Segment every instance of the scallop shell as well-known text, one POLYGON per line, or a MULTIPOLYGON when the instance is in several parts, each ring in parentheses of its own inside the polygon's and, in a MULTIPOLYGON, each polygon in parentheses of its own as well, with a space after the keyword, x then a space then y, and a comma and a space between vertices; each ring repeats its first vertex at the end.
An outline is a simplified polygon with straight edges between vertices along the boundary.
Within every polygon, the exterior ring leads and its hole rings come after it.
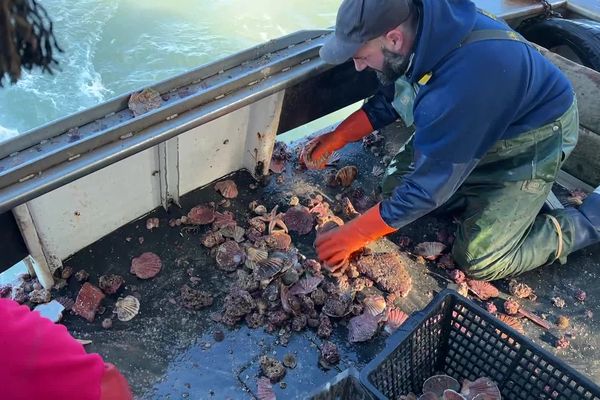
POLYGON ((231 272, 236 270, 239 265, 245 261, 245 253, 235 241, 229 240, 219 246, 216 253, 216 261, 219 268, 226 271, 231 272))
POLYGON ((447 390, 445 390, 442 396, 442 400, 466 400, 466 398, 459 393, 456 392, 456 391, 449 389, 447 390))
POLYGON ((335 179, 341 186, 345 187, 349 187, 355 179, 358 173, 357 167, 353 166, 347 166, 340 169, 336 174, 335 179))
POLYGON ((130 295, 123 298, 119 298, 116 303, 114 312, 117 314, 117 318, 121 321, 129 321, 135 317, 138 313, 140 308, 140 304, 138 299, 135 297, 130 295))
POLYGON ((256 217, 252 218, 248 221, 249 227, 253 228, 261 233, 262 233, 266 230, 266 226, 265 222, 260 218, 262 217, 256 217))
POLYGON ((446 390, 459 391, 461 387, 458 381, 450 376, 446 375, 434 375, 424 381, 423 386, 423 392, 432 392, 438 396, 442 396, 446 390))
POLYGON ((266 377, 262 377, 258 379, 257 387, 258 385, 257 392, 257 396, 258 400, 276 400, 276 396, 273 389, 270 379, 266 377))
POLYGON ((134 274, 141 279, 147 279, 152 278, 158 274, 161 270, 162 264, 160 257, 154 253, 150 252, 146 252, 137 257, 132 259, 131 265, 130 272, 134 274))
POLYGON ((288 250, 292 244, 292 240, 290 236, 284 232, 277 231, 268 236, 271 240, 268 246, 275 250, 288 250))
POLYGON ((363 302, 365 307, 365 311, 369 313, 370 315, 375 316, 379 316, 385 311, 386 307, 386 302, 383 296, 377 295, 373 295, 365 298, 363 302))
POLYGON ((282 307, 282 308, 286 313, 290 314, 294 314, 294 312, 290 304, 290 297, 288 288, 285 285, 281 284, 279 286, 280 299, 282 307))
POLYGON ((210 231, 201 237, 201 242, 204 246, 208 248, 212 248, 223 243, 225 240, 222 234, 218 231, 210 231))
POLYGON ((367 341, 372 338, 375 334, 378 328, 378 319, 368 313, 364 313, 360 315, 352 318, 351 318, 348 324, 348 341, 352 343, 361 342, 367 341))
POLYGON ((481 300, 485 301, 491 298, 499 297, 499 292, 497 288, 490 283, 485 281, 473 280, 466 280, 469 287, 476 295, 481 300))
POLYGON ((267 214, 268 212, 267 208, 263 205, 257 205, 253 210, 253 212, 257 215, 261 216, 267 214))
POLYGON ((384 329, 387 333, 391 335, 393 333, 407 320, 409 316, 401 310, 396 308, 388 309, 387 315, 387 319, 385 324, 384 329))
POLYGON ((498 314, 497 317, 498 319, 506 324, 518 332, 522 334, 524 334, 525 333, 524 328, 522 324, 517 318, 504 314, 498 314))
POLYGON ((246 248, 246 258, 245 265, 249 268, 253 270, 257 267, 258 263, 263 261, 268 258, 268 251, 250 246, 246 248))
POLYGON ((133 113, 135 117, 137 117, 154 109, 162 107, 163 101, 159 92, 151 88, 147 88, 139 92, 131 95, 128 101, 128 107, 133 113))
POLYGON ((283 221, 290 231, 294 231, 302 235, 307 234, 312 231, 314 224, 314 217, 309 211, 307 207, 301 206, 295 206, 288 209, 286 213, 283 216, 283 221))
POLYGON ((284 265, 284 260, 280 258, 268 258, 268 259, 258 262, 258 267, 254 271, 257 280, 261 281, 270 279, 282 270, 284 265))
POLYGON ((462 387, 461 392, 467 400, 474 400, 475 397, 479 395, 484 395, 486 400, 501 400, 501 393, 496 383, 489 378, 485 377, 482 377, 472 382, 467 379, 464 379, 462 387))
POLYGON ((414 250, 415 254, 419 255, 423 257, 428 260, 433 261, 442 255, 442 253, 447 246, 440 242, 423 242, 416 245, 414 250))
POLYGON ((241 227, 236 225, 227 225, 219 230, 221 233, 223 237, 228 238, 234 239, 235 241, 239 243, 243 241, 244 239, 245 230, 241 227))
POLYGON ((305 295, 309 294, 315 290, 323 280, 323 276, 306 276, 298 281, 298 282, 291 287, 289 293, 292 295, 305 295))
POLYGON ((216 183, 214 187, 216 191, 218 191, 224 198, 231 199, 238 197, 238 191, 236 183, 232 180, 225 180, 216 183))
POLYGON ((215 212, 213 208, 205 205, 200 205, 192 208, 189 212, 187 216, 188 219, 191 224, 202 225, 209 224, 213 222, 215 218, 215 212))
POLYGON ((213 230, 219 230, 223 228, 236 225, 235 218, 234 214, 228 211, 220 212, 216 211, 214 214, 214 219, 212 227, 213 227, 213 230))

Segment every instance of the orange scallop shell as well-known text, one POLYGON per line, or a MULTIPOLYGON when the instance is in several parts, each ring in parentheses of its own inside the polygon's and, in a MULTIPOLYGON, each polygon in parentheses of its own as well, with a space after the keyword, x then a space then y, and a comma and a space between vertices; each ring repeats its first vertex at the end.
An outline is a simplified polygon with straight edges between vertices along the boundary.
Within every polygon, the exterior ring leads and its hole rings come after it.
POLYGON ((225 180, 216 183, 214 187, 216 191, 218 191, 224 197, 228 199, 232 199, 238 197, 238 191, 236 183, 232 180, 225 180))
POLYGON ((499 320, 503 322, 520 333, 523 334, 525 333, 524 328, 521 322, 517 318, 504 314, 500 314, 497 316, 499 320))
POLYGON ((475 293, 477 297, 484 301, 489 300, 487 299, 498 297, 499 293, 498 289, 490 283, 485 281, 473 280, 467 280, 467 283, 470 289, 475 293))
POLYGON ((386 301, 383 296, 377 295, 373 295, 365 298, 363 302, 366 310, 370 315, 375 316, 381 315, 385 311, 386 307, 386 301))

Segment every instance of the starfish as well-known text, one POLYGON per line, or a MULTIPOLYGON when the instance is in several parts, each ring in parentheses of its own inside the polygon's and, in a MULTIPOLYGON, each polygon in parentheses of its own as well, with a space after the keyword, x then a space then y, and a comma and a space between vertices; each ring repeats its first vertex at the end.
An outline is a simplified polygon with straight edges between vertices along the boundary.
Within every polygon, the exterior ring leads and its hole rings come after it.
POLYGON ((268 224, 268 230, 269 236, 275 231, 282 231, 288 234, 288 229, 286 225, 283 220, 283 213, 277 213, 278 205, 273 208, 273 210, 269 213, 259 217, 260 219, 268 224))

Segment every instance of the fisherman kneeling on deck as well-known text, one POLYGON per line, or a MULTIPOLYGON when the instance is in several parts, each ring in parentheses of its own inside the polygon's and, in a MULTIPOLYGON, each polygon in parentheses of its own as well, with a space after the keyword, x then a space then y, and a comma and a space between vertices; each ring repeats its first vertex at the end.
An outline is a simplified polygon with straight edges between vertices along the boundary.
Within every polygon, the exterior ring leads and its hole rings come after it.
POLYGON ((578 112, 572 86, 562 72, 504 23, 477 8, 467 0, 344 0, 338 12, 335 33, 320 50, 321 59, 331 64, 340 64, 352 58, 357 70, 374 69, 384 85, 382 90, 340 124, 335 130, 313 139, 304 149, 301 157, 308 168, 323 168, 332 152, 400 118, 409 126, 414 124, 415 132, 405 149, 392 160, 381 185, 384 200, 347 224, 319 236, 316 242, 318 256, 334 270, 355 251, 372 241, 397 230, 439 207, 462 214, 452 251, 455 262, 473 278, 491 280, 517 275, 557 260, 564 263, 568 254, 600 240, 600 188, 586 199, 581 207, 540 213, 561 166, 576 145, 578 132, 578 112))

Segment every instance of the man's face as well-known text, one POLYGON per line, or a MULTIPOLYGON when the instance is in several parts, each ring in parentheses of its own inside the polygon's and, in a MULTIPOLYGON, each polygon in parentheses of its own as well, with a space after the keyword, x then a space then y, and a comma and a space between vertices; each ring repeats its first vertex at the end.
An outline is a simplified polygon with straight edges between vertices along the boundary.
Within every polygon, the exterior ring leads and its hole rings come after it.
POLYGON ((353 58, 355 65, 356 71, 362 71, 368 68, 375 71, 379 80, 385 85, 393 83, 405 73, 409 63, 409 55, 403 55, 386 48, 386 41, 385 37, 379 37, 368 42, 359 49, 353 58))

